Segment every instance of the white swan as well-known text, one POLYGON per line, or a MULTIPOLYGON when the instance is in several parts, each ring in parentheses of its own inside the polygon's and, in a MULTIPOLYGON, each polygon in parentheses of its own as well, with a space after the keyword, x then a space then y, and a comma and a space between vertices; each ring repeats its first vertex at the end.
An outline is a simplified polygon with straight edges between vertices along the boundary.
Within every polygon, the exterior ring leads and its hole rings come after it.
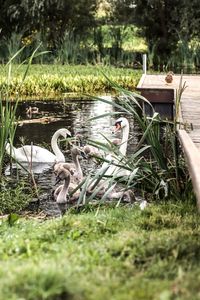
MULTIPOLYGON (((114 129, 114 133, 115 133, 120 130, 122 131, 122 138, 119 147, 119 153, 121 153, 123 157, 124 156, 126 155, 128 141, 129 133, 129 124, 128 120, 124 117, 119 117, 115 122, 114 129)), ((111 175, 117 172, 119 168, 120 167, 118 167, 114 165, 110 165, 108 169, 105 173, 105 175, 111 175)), ((106 158, 107 161, 112 161, 116 163, 118 163, 118 160, 115 155, 114 157, 112 154, 108 154, 106 158)), ((104 162, 101 168, 103 169, 101 170, 105 170, 106 166, 108 166, 108 162, 104 162)))
POLYGON ((126 154, 128 141, 129 133, 129 121, 124 117, 120 117, 120 118, 116 120, 115 125, 114 132, 116 132, 120 130, 122 130, 122 137, 119 149, 120 153, 125 156, 126 154))
POLYGON ((6 143, 6 152, 13 157, 16 161, 21 162, 32 163, 30 162, 37 163, 46 163, 61 162, 65 162, 65 158, 58 145, 58 137, 61 136, 66 139, 68 135, 71 136, 71 134, 69 130, 65 128, 61 128, 54 133, 51 140, 51 146, 54 153, 55 154, 52 153, 48 150, 44 148, 38 146, 32 145, 25 145, 19 148, 12 147, 10 143, 6 143))
MULTIPOLYGON (((112 162, 116 164, 120 161, 120 157, 110 153, 106 156, 106 160, 98 171, 99 176, 113 176, 117 177, 120 176, 129 175, 130 172, 119 167, 113 164, 112 163, 112 162)), ((122 137, 121 142, 119 147, 119 151, 122 156, 126 155, 128 141, 129 133, 129 124, 128 120, 124 117, 121 117, 116 120, 115 125, 114 132, 117 132, 118 130, 122 130, 122 137)), ((96 179, 98 180, 91 180, 88 188, 88 192, 90 193, 94 192, 94 188, 98 189, 98 194, 96 195, 102 196, 107 190, 109 185, 109 181, 105 179, 100 179, 102 180, 96 179)), ((115 185, 114 183, 113 188, 114 190, 116 183, 115 185)), ((111 196, 111 191, 110 193, 110 198, 111 196)))

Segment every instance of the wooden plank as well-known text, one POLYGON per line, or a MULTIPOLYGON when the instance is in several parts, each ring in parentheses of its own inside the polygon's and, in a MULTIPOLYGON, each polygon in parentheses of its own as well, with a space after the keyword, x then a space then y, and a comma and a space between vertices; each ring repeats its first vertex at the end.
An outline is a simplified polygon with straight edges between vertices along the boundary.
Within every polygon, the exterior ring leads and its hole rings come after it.
MULTIPOLYGON (((141 79, 138 85, 138 88, 150 88, 169 89, 178 89, 179 87, 181 76, 177 74, 173 76, 173 82, 169 84, 166 83, 165 80, 166 75, 152 75, 144 74, 141 79)), ((200 76, 196 75, 183 75, 182 77, 182 81, 183 83, 186 82, 186 85, 187 87, 185 91, 186 92, 190 90, 191 93, 196 93, 196 91, 199 91, 200 83, 200 76)))
POLYGON ((152 103, 173 103, 174 101, 174 90, 172 89, 158 89, 142 88, 137 89, 141 91, 141 95, 147 99, 152 103))
POLYGON ((142 94, 146 98, 155 105, 157 105, 156 102, 158 102, 159 98, 165 101, 172 101, 172 95, 168 94, 168 91, 173 91, 174 94, 173 101, 175 97, 175 91, 179 89, 181 77, 182 79, 182 84, 185 83, 186 87, 182 95, 181 100, 179 111, 179 120, 177 120, 181 123, 177 125, 177 130, 178 134, 184 153, 193 185, 194 189, 197 199, 197 205, 200 212, 200 75, 189 75, 185 74, 182 76, 177 74, 173 76, 173 82, 168 85, 165 81, 165 75, 150 75, 144 74, 141 79, 137 88, 142 94))
POLYGON ((143 87, 142 86, 145 80, 146 74, 143 74, 141 78, 140 79, 139 84, 138 82, 137 88, 143 87))
POLYGON ((197 203, 199 211, 200 211, 200 153, 199 151, 192 141, 190 137, 185 130, 178 130, 178 134, 184 153, 187 163, 192 182, 197 199, 197 203))

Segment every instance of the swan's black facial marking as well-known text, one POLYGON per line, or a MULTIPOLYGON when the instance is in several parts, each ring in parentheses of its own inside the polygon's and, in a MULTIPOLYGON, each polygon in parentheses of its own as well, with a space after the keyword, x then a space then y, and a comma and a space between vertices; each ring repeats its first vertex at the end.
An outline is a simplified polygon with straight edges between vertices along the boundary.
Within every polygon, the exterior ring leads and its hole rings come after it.
POLYGON ((121 129, 123 127, 121 126, 122 120, 119 120, 115 122, 113 133, 114 133, 121 129))
MULTIPOLYGON (((71 136, 69 133, 65 133, 63 137, 66 139, 70 138, 69 139, 72 137, 71 136)), ((70 141, 69 142, 70 144, 70 141)))
POLYGON ((87 159, 88 158, 86 154, 82 149, 80 152, 81 157, 85 159, 87 159))
POLYGON ((58 176, 56 176, 56 181, 54 185, 56 185, 63 179, 58 176))
POLYGON ((117 121, 115 122, 115 126, 116 128, 120 127, 121 129, 121 126, 122 120, 117 121))

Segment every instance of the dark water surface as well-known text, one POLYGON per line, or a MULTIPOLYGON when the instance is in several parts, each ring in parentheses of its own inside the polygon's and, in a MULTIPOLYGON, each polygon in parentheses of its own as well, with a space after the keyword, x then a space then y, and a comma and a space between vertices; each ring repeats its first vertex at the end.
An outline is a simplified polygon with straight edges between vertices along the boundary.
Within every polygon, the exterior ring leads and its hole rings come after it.
MULTIPOLYGON (((100 131, 109 134, 110 128, 112 124, 112 120, 108 117, 108 118, 99 119, 98 121, 90 121, 89 119, 94 116, 113 111, 112 106, 99 101, 77 100, 64 101, 66 102, 60 101, 58 102, 54 101, 30 103, 31 107, 36 106, 39 108, 39 114, 33 114, 32 118, 50 117, 61 118, 57 121, 44 124, 40 123, 36 124, 32 123, 21 126, 23 127, 18 127, 17 132, 17 136, 25 136, 28 142, 32 141, 37 144, 44 142, 49 143, 54 132, 58 129, 64 127, 68 128, 71 131, 72 135, 79 133, 83 134, 86 138, 88 136, 91 138, 99 138, 98 133, 100 131)), ((27 105, 20 104, 18 108, 18 112, 19 116, 23 119, 30 120, 27 116, 25 111, 27 105)))
POLYGON ((138 132, 134 124, 134 120, 123 114, 111 117, 109 116, 94 120, 89 120, 93 117, 107 113, 115 112, 115 108, 113 106, 103 102, 95 100, 68 100, 63 101, 57 101, 28 102, 20 103, 18 107, 17 113, 21 120, 30 121, 30 124, 23 124, 22 126, 18 126, 16 133, 15 146, 21 146, 20 138, 25 137, 25 144, 30 144, 32 141, 34 145, 41 145, 45 143, 50 145, 52 135, 57 129, 65 127, 69 129, 73 136, 78 133, 87 138, 105 142, 105 138, 100 134, 104 134, 108 138, 114 138, 112 132, 115 119, 122 115, 129 119, 130 127, 130 135, 132 138, 129 144, 128 152, 130 152, 132 147, 137 143, 137 138, 138 132), (32 119, 45 118, 46 117, 58 118, 58 121, 47 123, 31 123, 32 119), (39 108, 39 113, 33 114, 29 117, 26 113, 26 108, 30 106, 39 108))
MULTIPOLYGON (((82 100, 48 101, 24 102, 20 103, 17 110, 17 113, 21 121, 25 120, 26 121, 46 117, 59 118, 55 122, 43 123, 34 123, 24 124, 17 127, 16 136, 14 144, 17 147, 21 146, 21 137, 25 138, 25 144, 30 144, 44 146, 45 145, 50 146, 51 138, 53 134, 57 129, 65 127, 69 129, 73 136, 78 133, 84 136, 86 141, 87 138, 105 142, 105 140, 101 134, 103 134, 110 139, 114 138, 112 131, 115 119, 121 116, 128 117, 124 114, 110 117, 110 116, 91 121, 89 118, 114 111, 114 107, 101 101, 93 100, 87 100, 82 100), (30 106, 38 108, 38 113, 27 116, 26 112, 26 108, 30 106)), ((57 215, 59 212, 56 204, 52 198, 52 191, 54 190, 55 178, 51 168, 35 176, 36 181, 41 193, 40 199, 42 199, 40 206, 40 208, 49 215, 57 215)), ((130 134, 131 140, 128 147, 128 154, 130 154, 137 143, 139 133, 133 119, 129 118, 130 128, 130 134)), ((70 159, 66 157, 67 162, 70 159)), ((119 133, 116 137, 120 137, 119 133)))

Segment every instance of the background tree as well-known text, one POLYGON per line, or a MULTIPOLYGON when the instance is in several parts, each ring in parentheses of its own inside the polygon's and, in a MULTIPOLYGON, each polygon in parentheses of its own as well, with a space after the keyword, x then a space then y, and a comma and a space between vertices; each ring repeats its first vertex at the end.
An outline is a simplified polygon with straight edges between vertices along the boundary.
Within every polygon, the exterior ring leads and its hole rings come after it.
POLYGON ((53 48, 57 47, 64 37, 66 30, 75 32, 73 34, 85 35, 89 27, 95 25, 95 15, 97 7, 97 0, 82 0, 78 1, 74 0, 19 0, 0 0, 1 17, 0 22, 0 39, 10 38, 13 33, 22 33, 24 38, 30 35, 34 32, 41 32, 44 39, 48 40, 48 45, 53 48))
POLYGON ((183 1, 175 0, 110 0, 111 5, 113 8, 113 21, 123 23, 135 24, 137 26, 141 29, 140 34, 145 37, 149 48, 149 52, 153 57, 153 62, 154 66, 163 68, 163 66, 168 64, 169 57, 174 54, 178 46, 178 42, 182 40, 186 40, 188 44, 193 38, 200 36, 198 28, 200 23, 200 5, 199 0, 181 0, 183 1))

